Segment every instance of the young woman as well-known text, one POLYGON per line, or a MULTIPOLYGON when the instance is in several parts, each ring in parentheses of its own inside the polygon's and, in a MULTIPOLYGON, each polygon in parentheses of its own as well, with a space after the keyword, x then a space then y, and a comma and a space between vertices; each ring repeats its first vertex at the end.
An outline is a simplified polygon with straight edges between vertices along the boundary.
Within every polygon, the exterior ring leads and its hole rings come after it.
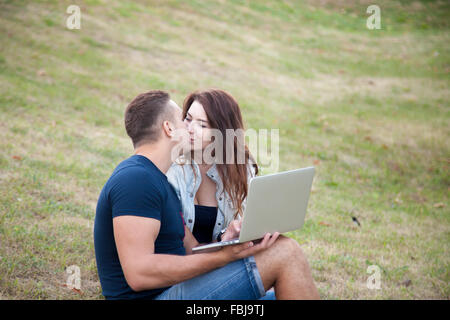
MULTIPOLYGON (((222 90, 212 89, 210 90, 193 92, 187 96, 184 102, 182 116, 188 128, 191 144, 191 152, 183 156, 180 163, 173 164, 167 173, 168 181, 173 185, 176 192, 181 201, 185 223, 199 243, 207 243, 224 240, 230 240, 240 232, 240 220, 244 212, 249 183, 251 178, 257 175, 258 167, 243 139, 237 138, 233 135, 227 135, 227 128, 237 132, 244 129, 241 112, 238 104, 232 96, 222 90), (217 148, 211 152, 205 152, 213 144, 217 148), (222 138, 215 142, 218 133, 222 138), (230 229, 225 235, 226 228, 230 229), (195 159, 200 159, 199 164, 195 159)), ((261 300, 276 300, 275 293, 271 288, 261 300)))
POLYGON ((232 96, 222 90, 213 89, 204 91, 197 91, 188 95, 184 102, 183 109, 183 118, 188 128, 191 144, 191 152, 184 156, 171 167, 167 173, 168 180, 174 187, 181 201, 185 223, 199 243, 206 243, 221 241, 226 228, 234 221, 234 227, 239 228, 237 221, 242 217, 250 179, 258 173, 258 167, 244 142, 233 135, 227 134, 227 129, 239 130, 244 130, 241 112, 238 104, 232 96), (223 139, 215 140, 218 133, 223 139))

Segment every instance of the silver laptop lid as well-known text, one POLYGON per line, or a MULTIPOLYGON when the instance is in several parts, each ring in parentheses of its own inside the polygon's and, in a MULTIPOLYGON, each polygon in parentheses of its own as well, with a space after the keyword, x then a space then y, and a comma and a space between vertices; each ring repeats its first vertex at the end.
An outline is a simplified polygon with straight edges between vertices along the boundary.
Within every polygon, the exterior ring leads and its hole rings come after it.
POLYGON ((281 233, 295 230, 301 228, 304 222, 309 197, 315 170, 313 166, 307 168, 299 169, 272 174, 253 178, 250 182, 243 222, 239 240, 243 242, 254 240, 262 237, 268 232, 272 234, 277 231, 281 233))

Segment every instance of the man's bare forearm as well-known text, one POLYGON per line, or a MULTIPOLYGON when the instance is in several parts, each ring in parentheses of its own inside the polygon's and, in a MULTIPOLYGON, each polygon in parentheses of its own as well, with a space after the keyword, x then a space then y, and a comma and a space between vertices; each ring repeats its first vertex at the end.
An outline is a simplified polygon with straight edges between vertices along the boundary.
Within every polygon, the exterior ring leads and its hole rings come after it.
POLYGON ((135 291, 139 291, 170 286, 175 284, 195 277, 226 265, 226 264, 232 261, 220 251, 208 253, 202 253, 182 256, 163 254, 150 254, 144 258, 138 260, 133 268, 136 272, 132 277, 132 281, 128 281, 130 285, 135 291))

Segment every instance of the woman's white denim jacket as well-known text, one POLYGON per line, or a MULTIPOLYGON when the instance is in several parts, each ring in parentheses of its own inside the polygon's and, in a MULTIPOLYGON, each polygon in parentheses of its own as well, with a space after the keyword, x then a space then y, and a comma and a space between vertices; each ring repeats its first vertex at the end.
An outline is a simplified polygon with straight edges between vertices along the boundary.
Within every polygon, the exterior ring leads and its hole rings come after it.
MULTIPOLYGON (((188 163, 183 165, 175 163, 170 167, 166 175, 170 184, 173 186, 182 205, 184 221, 192 233, 195 221, 195 211, 194 198, 198 190, 201 183, 201 175, 199 167, 193 160, 192 165, 188 163), (194 177, 193 167, 196 174, 194 177)), ((218 211, 212 237, 213 241, 216 241, 217 237, 222 229, 226 228, 233 219, 237 210, 233 206, 232 202, 228 194, 223 191, 223 185, 215 163, 207 172, 206 175, 216 183, 216 198, 218 205, 218 211)), ((255 176, 255 170, 253 165, 249 165, 248 174, 248 183, 250 183, 250 179, 255 176)), ((246 199, 242 204, 243 211, 245 209, 246 199)), ((237 215, 237 219, 240 220, 240 215, 237 215)))

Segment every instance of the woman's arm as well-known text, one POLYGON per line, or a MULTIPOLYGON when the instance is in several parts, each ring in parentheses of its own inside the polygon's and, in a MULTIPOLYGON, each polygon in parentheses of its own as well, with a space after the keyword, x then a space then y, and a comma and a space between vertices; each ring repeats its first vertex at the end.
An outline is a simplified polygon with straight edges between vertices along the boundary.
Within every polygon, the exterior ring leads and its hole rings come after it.
POLYGON ((186 225, 185 227, 185 237, 183 241, 186 252, 187 256, 188 255, 192 254, 192 248, 193 248, 200 245, 198 241, 195 238, 192 233, 186 225))

